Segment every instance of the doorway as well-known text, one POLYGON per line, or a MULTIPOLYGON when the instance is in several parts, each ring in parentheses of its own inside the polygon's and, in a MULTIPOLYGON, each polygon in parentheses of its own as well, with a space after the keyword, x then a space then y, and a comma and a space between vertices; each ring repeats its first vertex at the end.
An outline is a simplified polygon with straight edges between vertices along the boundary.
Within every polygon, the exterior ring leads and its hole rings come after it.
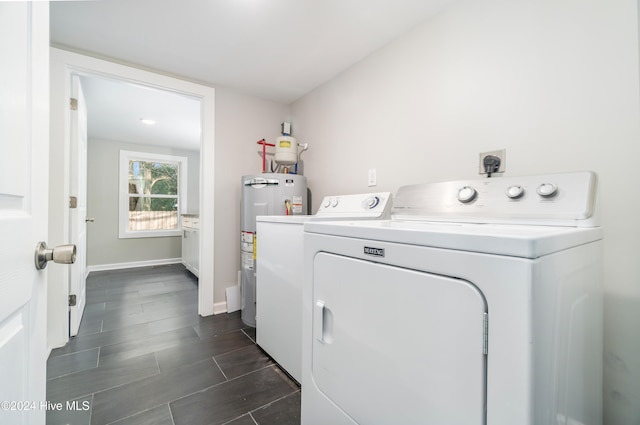
MULTIPOLYGON (((117 91, 135 92, 137 97, 156 96, 185 100, 196 104, 197 140, 191 162, 198 172, 195 178, 198 188, 197 193, 191 192, 182 212, 198 213, 201 218, 200 258, 213 259, 213 169, 201 164, 213 164, 214 138, 213 130, 214 110, 214 89, 165 76, 53 48, 51 52, 51 176, 64 176, 64 182, 58 181, 50 185, 51 214, 50 221, 50 240, 69 242, 71 231, 69 208, 69 174, 71 153, 69 108, 61 107, 67 105, 71 96, 71 76, 78 75, 88 94, 88 115, 92 114, 92 102, 95 109, 108 106, 105 89, 113 94, 117 91)), ((70 279, 66 272, 50 275, 48 326, 49 348, 59 347, 67 343, 69 326, 67 301, 70 294, 67 283, 70 279)), ((213 261, 201 261, 200 280, 198 295, 198 311, 201 316, 213 315, 213 261)), ((118 126, 105 124, 113 133, 102 133, 101 139, 127 139, 113 135, 118 126)), ((106 113, 112 118, 117 118, 124 108, 120 100, 119 107, 106 113)), ((147 143, 141 135, 133 135, 142 147, 147 143)), ((167 144, 158 148, 169 152, 178 148, 167 144)), ((89 226, 89 253, 93 249, 90 242, 92 230, 89 226)), ((125 263, 126 261, 105 261, 109 264, 125 263)), ((154 139, 160 144, 164 143, 157 134, 154 139)), ((100 223, 96 217, 87 217, 96 220, 90 226, 100 223)), ((94 173, 90 166, 86 174, 94 173)), ((89 211, 89 216, 101 211, 89 211)), ((97 180, 108 180, 104 175, 97 180)), ((145 124, 136 122, 141 128, 145 124)), ((157 98, 150 103, 158 103, 157 98)), ((88 126, 93 125, 89 118, 88 126)), ((105 263, 104 259, 98 261, 105 263)))
MULTIPOLYGON (((88 205, 90 218, 94 220, 88 224, 88 262, 90 270, 102 270, 135 266, 154 265, 156 260, 165 262, 180 257, 180 241, 175 238, 160 237, 159 233, 174 234, 179 228, 179 215, 184 214, 199 214, 200 132, 200 100, 180 94, 98 76, 85 74, 80 77, 88 112, 89 163, 88 174, 88 205), (153 183, 136 180, 135 191, 137 196, 127 199, 127 194, 119 193, 120 178, 118 164, 120 151, 137 152, 144 157, 185 158, 183 179, 177 184, 178 173, 154 176, 153 183), (137 204, 139 210, 141 205, 148 204, 154 211, 130 211, 139 214, 156 213, 145 220, 136 217, 137 225, 128 232, 127 217, 117 217, 121 201, 137 204), (167 196, 171 193, 178 198, 143 198, 144 202, 139 202, 147 191, 152 195, 167 196), (114 228, 116 218, 124 223, 123 236, 114 228), (156 205, 162 206, 162 211, 157 210, 156 205)), ((139 166, 150 163, 137 160, 135 170, 140 173, 139 166)))
POLYGON ((169 91, 111 78, 85 73, 73 73, 72 78, 75 107, 71 112, 71 151, 70 196, 76 199, 76 207, 70 210, 70 233, 78 248, 78 258, 71 270, 69 295, 76 296, 75 306, 71 306, 70 336, 76 335, 85 298, 84 289, 85 277, 89 272, 179 263, 182 257, 181 218, 183 214, 199 215, 199 190, 201 130, 200 99, 169 91), (84 126, 86 143, 82 143, 82 116, 86 116, 84 126), (121 160, 125 152, 132 158, 124 165, 121 160), (83 273, 84 253, 86 257, 87 273, 83 273), (85 155, 76 155, 77 150, 86 151, 85 155), (77 174, 84 170, 84 175, 77 174))

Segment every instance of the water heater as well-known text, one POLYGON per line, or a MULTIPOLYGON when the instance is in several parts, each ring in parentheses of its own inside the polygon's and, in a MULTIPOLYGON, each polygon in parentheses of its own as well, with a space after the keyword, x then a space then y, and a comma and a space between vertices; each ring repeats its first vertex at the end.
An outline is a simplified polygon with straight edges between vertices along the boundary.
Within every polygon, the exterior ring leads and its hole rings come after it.
POLYGON ((241 204, 241 232, 240 239, 242 310, 241 316, 242 320, 247 326, 256 326, 256 305, 255 268, 260 258, 256 258, 256 245, 258 238, 256 231, 256 217, 263 215, 300 215, 307 214, 308 207, 306 178, 302 175, 267 173, 252 175, 246 175, 241 178, 242 191, 241 204))

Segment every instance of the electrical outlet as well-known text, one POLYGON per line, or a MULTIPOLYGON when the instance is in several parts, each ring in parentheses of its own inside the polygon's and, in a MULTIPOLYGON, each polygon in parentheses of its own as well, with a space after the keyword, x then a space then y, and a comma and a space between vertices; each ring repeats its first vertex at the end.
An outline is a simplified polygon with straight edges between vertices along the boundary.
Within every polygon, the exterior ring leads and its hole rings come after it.
POLYGON ((375 167, 374 169, 369 169, 368 172, 368 187, 372 187, 377 185, 377 175, 375 167))
POLYGON ((499 170, 494 173, 504 173, 506 168, 506 149, 499 150, 484 152, 479 154, 479 174, 488 174, 485 170, 484 161, 485 157, 490 156, 497 156, 500 160, 499 170))

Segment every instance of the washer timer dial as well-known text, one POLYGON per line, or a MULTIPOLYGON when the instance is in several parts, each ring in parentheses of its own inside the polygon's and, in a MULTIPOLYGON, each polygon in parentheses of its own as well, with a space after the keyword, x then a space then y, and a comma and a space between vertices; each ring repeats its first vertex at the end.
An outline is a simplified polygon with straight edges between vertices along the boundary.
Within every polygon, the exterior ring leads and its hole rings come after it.
POLYGON ((371 196, 364 200, 363 205, 364 209, 373 209, 378 206, 380 202, 380 198, 377 196, 371 196))

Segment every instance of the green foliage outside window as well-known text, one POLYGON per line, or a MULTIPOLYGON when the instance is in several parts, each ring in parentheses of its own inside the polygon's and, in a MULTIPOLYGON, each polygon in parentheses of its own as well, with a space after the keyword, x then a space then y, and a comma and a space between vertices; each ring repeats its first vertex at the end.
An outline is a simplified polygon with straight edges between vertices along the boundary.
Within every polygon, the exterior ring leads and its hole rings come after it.
POLYGON ((177 211, 178 205, 178 176, 179 168, 178 164, 172 163, 150 162, 145 161, 131 160, 129 163, 129 190, 130 196, 129 211, 177 211))

